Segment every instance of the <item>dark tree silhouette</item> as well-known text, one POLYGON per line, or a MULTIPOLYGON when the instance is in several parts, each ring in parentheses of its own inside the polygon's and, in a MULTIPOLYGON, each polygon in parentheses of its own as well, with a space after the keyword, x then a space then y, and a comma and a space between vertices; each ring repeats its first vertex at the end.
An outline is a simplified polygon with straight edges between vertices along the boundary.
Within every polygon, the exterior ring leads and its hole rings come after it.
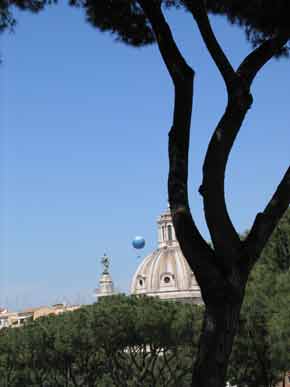
POLYGON ((0 32, 1 32, 7 29, 9 30, 13 30, 16 24, 16 20, 13 13, 13 9, 17 8, 24 11, 28 11, 36 13, 42 10, 47 4, 51 4, 57 1, 55 0, 0 0, 0 32))
POLYGON ((258 213, 250 231, 245 240, 241 240, 232 222, 226 206, 224 188, 225 172, 229 155, 247 112, 252 104, 251 86, 258 72, 273 57, 288 53, 287 45, 290 35, 290 8, 289 1, 247 0, 242 1, 230 0, 163 0, 72 0, 71 4, 85 8, 88 22, 103 31, 111 31, 117 39, 129 44, 137 46, 156 42, 174 86, 174 113, 172 126, 169 133, 169 162, 168 193, 175 231, 183 253, 194 272, 201 289, 206 308, 198 354, 193 368, 192 387, 224 387, 228 362, 236 332, 247 280, 253 266, 260 256, 265 245, 278 222, 289 205, 290 199, 290 167, 286 172, 279 185, 265 209, 258 213), (188 198, 188 157, 193 95, 194 71, 188 64, 178 48, 164 14, 164 7, 183 7, 192 14, 207 48, 224 80, 228 97, 225 111, 212 135, 203 165, 203 179, 199 191, 203 199, 205 217, 212 241, 213 249, 202 237, 191 215, 188 198), (209 11, 227 16, 231 22, 239 25, 244 29, 249 40, 253 43, 254 49, 242 62, 237 69, 233 68, 212 30, 208 16, 209 11))

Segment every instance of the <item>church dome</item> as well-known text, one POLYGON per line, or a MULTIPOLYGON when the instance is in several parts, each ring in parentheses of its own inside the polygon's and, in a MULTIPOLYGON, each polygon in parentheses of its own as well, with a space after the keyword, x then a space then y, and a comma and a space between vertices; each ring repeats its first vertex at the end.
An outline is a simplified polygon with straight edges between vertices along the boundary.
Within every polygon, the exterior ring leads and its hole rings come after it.
POLYGON ((167 211, 160 216, 157 221, 158 229, 158 248, 151 254, 145 257, 137 269, 132 280, 131 289, 131 294, 154 296, 164 299, 171 299, 198 303, 202 303, 200 290, 193 273, 182 253, 174 232, 171 214, 169 208, 167 211))

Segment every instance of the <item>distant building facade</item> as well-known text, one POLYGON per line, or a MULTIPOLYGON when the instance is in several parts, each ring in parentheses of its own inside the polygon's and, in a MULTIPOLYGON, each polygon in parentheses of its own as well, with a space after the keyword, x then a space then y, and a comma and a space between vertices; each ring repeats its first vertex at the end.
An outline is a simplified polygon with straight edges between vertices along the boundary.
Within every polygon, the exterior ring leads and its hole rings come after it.
POLYGON ((73 311, 80 308, 80 305, 74 305, 56 304, 51 306, 44 306, 33 308, 29 308, 19 312, 10 312, 7 310, 0 310, 0 329, 4 328, 13 327, 20 327, 29 321, 32 321, 44 316, 61 314, 65 312, 73 311))

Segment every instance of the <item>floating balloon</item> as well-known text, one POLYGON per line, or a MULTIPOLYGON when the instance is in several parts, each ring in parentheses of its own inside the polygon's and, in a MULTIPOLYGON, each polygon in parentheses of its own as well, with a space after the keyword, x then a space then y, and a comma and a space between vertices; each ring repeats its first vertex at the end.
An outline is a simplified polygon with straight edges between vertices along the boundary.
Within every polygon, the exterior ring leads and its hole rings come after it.
POLYGON ((144 238, 140 236, 137 236, 133 239, 132 244, 135 249, 140 249, 144 248, 145 244, 145 240, 144 238))

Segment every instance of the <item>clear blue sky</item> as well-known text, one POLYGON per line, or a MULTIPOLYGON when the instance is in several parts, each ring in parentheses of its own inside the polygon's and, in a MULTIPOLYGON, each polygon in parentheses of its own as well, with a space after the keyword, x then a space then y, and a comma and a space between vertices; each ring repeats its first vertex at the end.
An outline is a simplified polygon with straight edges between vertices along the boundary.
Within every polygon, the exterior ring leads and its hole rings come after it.
MULTIPOLYGON (((73 302, 92 302, 92 289, 98 286, 100 271, 99 259, 105 251, 111 258, 111 272, 117 288, 122 291, 128 291, 131 278, 139 262, 130 244, 134 235, 143 235, 147 242, 143 256, 156 247, 156 218, 167 205, 167 133, 171 123, 173 89, 156 46, 135 49, 115 42, 110 34, 102 34, 85 23, 82 11, 58 5, 36 16, 26 13, 17 13, 18 24, 13 35, 6 33, 1 37, 0 94, 1 101, 0 166, 0 305, 15 309, 66 300, 73 302)), ((262 209, 288 166, 290 153, 289 125, 290 121, 289 99, 290 81, 289 63, 286 59, 269 63, 256 80, 253 88, 254 104, 247 117, 231 155, 227 173, 226 185, 229 211, 239 232, 249 228, 256 212, 262 209)), ((225 107, 225 91, 222 81, 205 48, 190 16, 180 12, 169 12, 168 17, 178 43, 187 59, 196 71, 196 78, 191 140, 189 189, 192 209, 197 222, 206 238, 208 234, 204 223, 201 199, 197 192, 201 179, 201 166, 210 136, 225 107)), ((213 17, 213 28, 235 67, 250 49, 241 31, 221 18, 213 17)))

